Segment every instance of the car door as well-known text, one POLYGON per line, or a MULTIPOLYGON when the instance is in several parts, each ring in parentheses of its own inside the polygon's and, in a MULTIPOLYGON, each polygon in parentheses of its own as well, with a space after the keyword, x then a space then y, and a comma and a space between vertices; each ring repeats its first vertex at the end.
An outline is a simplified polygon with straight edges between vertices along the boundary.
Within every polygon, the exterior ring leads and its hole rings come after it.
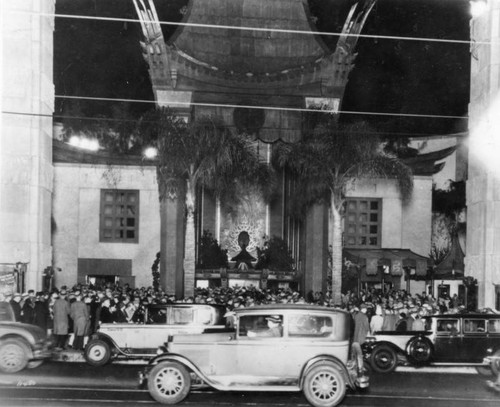
POLYGON ((282 361, 288 357, 288 340, 285 336, 284 327, 285 322, 283 314, 272 314, 268 313, 258 314, 242 315, 239 319, 238 344, 236 355, 237 368, 238 374, 251 377, 257 378, 268 385, 277 378, 281 378, 289 375, 282 361), (267 323, 267 319, 271 317, 279 317, 282 325, 278 336, 267 336, 266 334, 270 329, 267 323), (249 332, 254 332, 258 336, 251 337, 249 332))
POLYGON ((461 350, 462 335, 460 329, 459 318, 447 317, 439 317, 436 322, 436 332, 434 344, 434 358, 435 362, 456 362, 460 360, 461 356, 460 350, 461 350))
POLYGON ((461 351, 461 361, 471 363, 480 363, 486 355, 486 351, 488 347, 488 338, 486 320, 481 318, 463 318, 463 333, 461 351))

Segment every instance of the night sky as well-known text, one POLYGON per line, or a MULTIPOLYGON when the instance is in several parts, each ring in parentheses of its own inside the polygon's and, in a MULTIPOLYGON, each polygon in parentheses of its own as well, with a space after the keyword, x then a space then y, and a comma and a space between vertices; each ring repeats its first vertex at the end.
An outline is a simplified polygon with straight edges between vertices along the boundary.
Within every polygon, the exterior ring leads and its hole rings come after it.
MULTIPOLYGON (((469 44, 458 44, 373 38, 360 38, 357 47, 358 56, 347 87, 342 108, 345 111, 457 116, 466 116, 469 99, 470 73, 469 44)), ((153 100, 151 85, 139 46, 140 28, 138 23, 88 21, 62 18, 56 18, 54 38, 54 79, 57 95, 82 96, 153 100)), ((379 0, 368 19, 362 34, 461 40, 469 41, 469 2, 464 0, 379 0)), ((467 120, 436 119, 344 114, 341 120, 350 121, 363 119, 370 122, 377 130, 391 134, 406 136, 411 133, 420 135, 449 134, 467 130, 467 120)), ((151 104, 119 104, 107 102, 77 102, 56 98, 56 116, 123 117, 138 118, 151 104)), ((132 0, 56 0, 56 13, 137 19, 132 0)), ((339 32, 352 0, 308 0, 320 31, 339 32)), ((180 21, 182 17, 182 8, 188 0, 154 0, 161 20, 180 21)), ((336 37, 328 36, 323 39, 333 48, 336 37)), ((164 27, 166 39, 176 27, 164 27)))

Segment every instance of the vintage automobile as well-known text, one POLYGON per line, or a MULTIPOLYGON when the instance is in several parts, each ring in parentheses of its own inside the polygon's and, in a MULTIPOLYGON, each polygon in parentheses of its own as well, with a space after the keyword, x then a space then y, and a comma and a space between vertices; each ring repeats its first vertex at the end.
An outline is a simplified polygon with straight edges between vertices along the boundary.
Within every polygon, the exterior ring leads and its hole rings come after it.
POLYGON ((53 343, 48 336, 46 332, 37 326, 19 322, 15 322, 14 314, 10 305, 8 302, 0 302, 0 371, 7 373, 14 373, 22 370, 27 367, 30 368, 35 368, 42 364, 44 360, 51 358, 53 350, 53 343))
POLYGON ((210 329, 218 329, 225 328, 225 307, 217 305, 178 303, 173 304, 156 304, 145 307, 140 321, 136 323, 105 323, 100 326, 97 332, 91 336, 85 348, 84 355, 87 362, 94 366, 102 366, 114 359, 148 359, 155 355, 157 350, 167 339, 169 335, 178 334, 200 333, 210 329))
POLYGON ((490 314, 450 314, 448 315, 436 315, 425 317, 425 331, 389 332, 378 332, 368 337, 362 347, 365 359, 375 371, 383 373, 394 371, 399 363, 404 363, 416 366, 428 365, 443 366, 475 366, 481 374, 490 368, 496 375, 500 370, 500 365, 495 359, 484 359, 495 355, 500 357, 500 315, 490 314))
POLYGON ((350 343, 351 317, 347 312, 331 308, 308 305, 286 305, 277 304, 235 309, 233 318, 234 329, 227 329, 223 332, 217 332, 194 335, 177 335, 170 337, 167 343, 140 373, 140 384, 146 384, 151 395, 156 401, 166 404, 177 404, 186 397, 192 387, 209 386, 218 390, 245 391, 302 391, 311 405, 319 407, 334 406, 340 403, 344 397, 347 387, 354 389, 368 387, 369 381, 362 366, 358 366, 358 357, 350 358, 350 343))

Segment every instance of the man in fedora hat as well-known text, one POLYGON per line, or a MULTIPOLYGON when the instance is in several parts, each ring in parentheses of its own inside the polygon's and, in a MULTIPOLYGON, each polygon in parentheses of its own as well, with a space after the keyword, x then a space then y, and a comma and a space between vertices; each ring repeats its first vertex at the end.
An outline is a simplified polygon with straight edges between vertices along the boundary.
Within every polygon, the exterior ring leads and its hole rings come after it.
POLYGON ((263 331, 248 331, 247 335, 249 338, 260 337, 281 337, 283 329, 282 326, 282 321, 281 316, 277 315, 273 315, 266 317, 268 329, 263 331))

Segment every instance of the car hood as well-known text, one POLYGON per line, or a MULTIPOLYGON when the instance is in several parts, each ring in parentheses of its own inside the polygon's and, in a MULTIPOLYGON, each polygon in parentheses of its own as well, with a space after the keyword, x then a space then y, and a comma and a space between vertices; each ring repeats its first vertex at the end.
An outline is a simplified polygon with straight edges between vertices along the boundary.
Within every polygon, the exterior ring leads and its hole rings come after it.
POLYGON ((21 334, 29 332, 35 339, 35 341, 45 340, 47 336, 45 331, 39 327, 35 325, 27 324, 19 322, 0 322, 0 330, 4 331, 8 331, 10 333, 17 333, 21 334))

